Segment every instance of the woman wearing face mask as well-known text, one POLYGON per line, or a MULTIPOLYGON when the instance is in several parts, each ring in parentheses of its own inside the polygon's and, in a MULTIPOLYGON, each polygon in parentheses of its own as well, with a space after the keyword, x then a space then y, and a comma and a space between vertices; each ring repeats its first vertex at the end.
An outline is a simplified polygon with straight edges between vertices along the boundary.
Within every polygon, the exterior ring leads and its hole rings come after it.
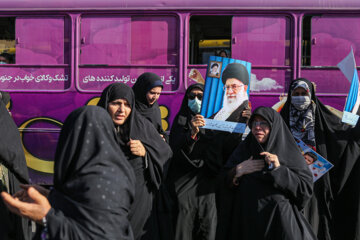
POLYGON ((168 188, 174 200, 176 206, 173 215, 174 223, 175 239, 180 240, 205 239, 214 239, 216 226, 216 217, 215 196, 210 188, 212 187, 212 179, 208 176, 206 166, 204 163, 203 154, 206 138, 203 131, 196 133, 194 139, 194 125, 199 126, 205 124, 203 119, 195 119, 194 116, 200 112, 204 88, 203 84, 195 84, 188 87, 179 112, 175 118, 170 133, 170 145, 174 154, 169 170, 168 178, 166 181, 168 188))
POLYGON ((240 143, 229 159, 225 166, 227 170, 227 183, 223 187, 226 192, 220 202, 217 239, 239 239, 244 240, 263 239, 310 240, 316 238, 309 225, 300 212, 312 194, 312 176, 289 130, 279 114, 270 108, 258 107, 253 113, 249 121, 251 132, 244 141, 240 143))
POLYGON ((335 165, 330 171, 315 182, 314 189, 314 195, 304 211, 306 217, 320 240, 327 239, 355 239, 360 238, 360 211, 359 207, 360 199, 359 189, 358 185, 360 181, 359 162, 360 150, 359 146, 360 128, 359 123, 353 128, 341 122, 341 119, 331 113, 319 100, 315 95, 313 84, 306 79, 302 78, 294 80, 289 88, 288 98, 281 112, 281 115, 288 126, 293 136, 299 139, 316 150, 321 155, 335 165))

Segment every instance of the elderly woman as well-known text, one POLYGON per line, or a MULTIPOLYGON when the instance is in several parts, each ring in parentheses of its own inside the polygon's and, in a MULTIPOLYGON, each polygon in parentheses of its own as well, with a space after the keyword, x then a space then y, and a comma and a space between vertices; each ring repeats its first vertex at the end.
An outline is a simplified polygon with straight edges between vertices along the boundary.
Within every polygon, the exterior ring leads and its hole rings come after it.
POLYGON ((255 110, 249 121, 251 132, 247 137, 236 149, 226 164, 226 169, 231 169, 228 173, 228 179, 231 187, 228 191, 225 202, 220 203, 220 216, 217 239, 240 239, 244 240, 251 239, 316 239, 310 227, 300 212, 312 194, 312 176, 290 132, 278 113, 270 108, 260 107, 255 110))
POLYGON ((163 172, 164 166, 171 156, 172 152, 168 144, 164 142, 152 124, 137 112, 135 105, 135 99, 134 94, 131 88, 125 84, 121 83, 114 83, 106 87, 102 93, 98 106, 105 108, 108 112, 113 120, 113 125, 117 132, 119 145, 135 172, 136 177, 135 200, 132 205, 129 217, 134 233, 135 239, 141 239, 149 229, 147 222, 148 222, 153 205, 153 199, 163 179, 163 172))
POLYGON ((312 226, 319 240, 327 239, 356 239, 360 237, 360 210, 359 206, 360 198, 359 183, 360 179, 359 164, 360 150, 359 146, 360 134, 360 123, 354 128, 342 123, 340 119, 329 111, 316 97, 313 84, 306 79, 302 78, 294 80, 289 89, 287 100, 280 114, 288 126, 293 136, 307 144, 313 148, 321 155, 333 164, 334 168, 314 183, 314 195, 310 203, 305 209, 305 215, 312 226))
POLYGON ((161 136, 168 142, 168 137, 162 127, 161 114, 159 106, 157 101, 162 93, 163 85, 160 76, 154 73, 147 72, 140 75, 137 80, 132 89, 133 89, 135 96, 136 101, 135 105, 138 112, 144 117, 150 121, 161 136))
MULTIPOLYGON (((95 106, 86 106, 76 110, 68 116, 61 131, 55 157, 54 178, 54 187, 47 198, 36 190, 40 188, 27 187, 23 192, 18 192, 15 199, 5 192, 1 194, 5 202, 11 211, 34 221, 44 226, 38 232, 36 239, 134 239, 128 218, 129 209, 134 197, 135 176, 131 166, 117 144, 115 131, 111 126, 111 119, 103 109, 95 106)), ((46 194, 43 188, 42 193, 46 194)))

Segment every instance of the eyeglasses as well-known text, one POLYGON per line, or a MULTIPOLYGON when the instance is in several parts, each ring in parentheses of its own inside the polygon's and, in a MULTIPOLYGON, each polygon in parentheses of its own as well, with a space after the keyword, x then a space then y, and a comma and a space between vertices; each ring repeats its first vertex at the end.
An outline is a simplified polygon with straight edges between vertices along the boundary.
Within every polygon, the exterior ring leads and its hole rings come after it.
POLYGON ((264 128, 270 127, 269 126, 268 122, 264 121, 256 121, 252 122, 252 123, 251 127, 253 128, 257 126, 261 126, 259 127, 264 128))
POLYGON ((196 96, 198 99, 198 100, 202 100, 203 96, 203 94, 198 94, 190 93, 188 96, 189 99, 191 100, 195 99, 196 96))
POLYGON ((234 84, 230 85, 224 85, 223 88, 224 91, 227 91, 231 89, 233 91, 235 91, 240 88, 244 86, 245 85, 241 85, 234 84))

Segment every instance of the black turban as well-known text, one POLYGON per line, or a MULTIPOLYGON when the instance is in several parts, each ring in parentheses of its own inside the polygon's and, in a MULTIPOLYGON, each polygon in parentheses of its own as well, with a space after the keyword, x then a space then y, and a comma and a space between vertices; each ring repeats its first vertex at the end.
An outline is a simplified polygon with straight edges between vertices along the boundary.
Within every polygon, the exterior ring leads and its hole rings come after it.
POLYGON ((244 85, 248 85, 249 83, 249 74, 246 68, 243 64, 237 63, 230 63, 232 64, 228 64, 223 72, 222 77, 222 81, 224 85, 226 81, 226 80, 230 78, 235 78, 241 81, 244 85))

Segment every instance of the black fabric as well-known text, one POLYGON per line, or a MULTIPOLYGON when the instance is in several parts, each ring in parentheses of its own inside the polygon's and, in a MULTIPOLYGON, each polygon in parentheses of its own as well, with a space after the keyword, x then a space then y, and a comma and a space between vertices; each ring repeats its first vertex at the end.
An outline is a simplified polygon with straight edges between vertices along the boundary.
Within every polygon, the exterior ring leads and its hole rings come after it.
POLYGON ((10 97, 9 93, 2 91, 0 91, 0 99, 5 105, 5 106, 9 103, 10 99, 10 97))
POLYGON ((96 106, 84 106, 72 112, 67 118, 61 131, 55 157, 54 176, 54 188, 50 193, 48 198, 52 208, 46 216, 50 239, 134 239, 128 218, 129 209, 134 198, 135 178, 133 169, 118 146, 115 132, 112 126, 112 121, 106 111, 96 106))
MULTIPOLYGON (((0 100, 0 163, 8 169, 9 189, 7 189, 5 184, 0 180, 0 191, 6 191, 12 195, 21 189, 19 185, 20 183, 27 184, 29 180, 28 171, 24 154, 21 143, 20 135, 17 127, 7 110, 3 102, 0 100)), ((31 222, 16 215, 10 212, 1 199, 0 202, 0 239, 5 239, 26 240, 31 238, 31 222)))
MULTIPOLYGON (((175 118, 170 133, 170 144, 174 153, 169 172, 167 181, 167 185, 177 206, 173 213, 175 229, 175 239, 215 239, 216 215, 215 195, 217 183, 217 175, 223 166, 224 162, 234 149, 241 139, 242 134, 238 134, 200 129, 196 141, 190 137, 191 133, 191 119, 194 115, 187 105, 188 101, 188 95, 192 89, 197 88, 203 90, 203 85, 199 84, 194 84, 188 88, 185 95, 179 112, 175 118), (216 154, 208 154, 209 150, 214 150, 216 154)), ((230 121, 246 123, 246 119, 240 115, 249 102, 245 101, 227 120, 230 121)))
POLYGON ((149 219, 153 204, 154 197, 163 179, 163 175, 164 167, 167 162, 172 156, 172 152, 169 146, 160 136, 152 124, 138 113, 135 107, 135 101, 134 94, 131 88, 125 84, 119 83, 115 83, 108 86, 103 92, 98 105, 106 109, 108 108, 108 103, 116 99, 126 99, 129 103, 131 107, 131 112, 128 118, 122 126, 115 126, 119 130, 118 135, 120 148, 122 149, 135 172, 136 178, 135 200, 131 207, 129 217, 134 233, 135 239, 139 239, 149 230, 144 226, 149 219), (130 139, 135 140, 140 140, 146 149, 146 157, 133 156, 127 144, 130 139), (117 96, 113 98, 110 96, 117 96))
POLYGON ((230 63, 232 64, 228 64, 224 70, 222 76, 222 81, 225 86, 225 84, 227 79, 231 78, 235 78, 241 81, 244 85, 248 85, 249 83, 249 74, 246 68, 243 64, 237 63, 230 63))
POLYGON ((0 128, 1 132, 0 143, 0 160, 3 165, 7 167, 10 172, 13 173, 20 182, 25 184, 29 182, 28 171, 26 164, 25 158, 21 143, 20 135, 17 127, 15 123, 11 117, 4 104, 0 100, 0 128))
MULTIPOLYGON (((345 195, 352 199, 360 198, 360 193, 359 182, 355 181, 356 177, 349 178, 352 176, 359 175, 359 169, 354 167, 359 161, 360 151, 359 147, 360 129, 360 122, 353 128, 341 122, 339 118, 330 112, 319 100, 316 96, 312 83, 306 79, 302 78, 294 80, 290 87, 287 100, 280 114, 289 127, 290 108, 291 102, 291 90, 298 80, 306 82, 310 88, 311 96, 311 100, 316 103, 315 114, 315 133, 316 151, 335 166, 325 175, 315 182, 314 189, 314 195, 310 203, 305 210, 306 217, 313 227, 315 232, 320 240, 325 239, 335 239, 335 232, 344 232, 355 237, 350 239, 360 239, 359 231, 353 229, 360 229, 360 216, 359 211, 351 211, 348 216, 339 212, 345 213, 348 206, 345 195), (349 196, 350 193, 343 193, 345 188, 349 191, 348 189, 356 189, 352 194, 354 196, 349 196), (334 212, 337 213, 335 218, 334 212)), ((358 210, 359 201, 353 200, 351 207, 358 210)))
POLYGON ((155 87, 159 87, 163 88, 162 84, 161 79, 158 75, 154 73, 147 72, 140 75, 132 88, 134 92, 136 101, 136 108, 138 112, 152 123, 157 131, 165 137, 168 143, 168 137, 166 133, 162 128, 161 117, 160 109, 157 101, 151 105, 147 102, 146 95, 151 89, 155 87))
POLYGON ((312 239, 316 239, 309 226, 299 211, 306 203, 311 196, 312 192, 312 176, 290 132, 278 113, 270 108, 261 107, 255 110, 250 120, 250 123, 257 114, 262 117, 270 124, 271 130, 267 143, 260 147, 254 136, 250 133, 247 137, 235 150, 226 164, 225 168, 229 169, 233 168, 238 164, 248 159, 252 156, 255 159, 261 159, 260 154, 263 150, 277 155, 281 165, 272 171, 267 169, 242 176, 239 180, 239 185, 233 188, 229 188, 227 184, 224 183, 220 197, 219 219, 217 233, 217 239, 312 239))

